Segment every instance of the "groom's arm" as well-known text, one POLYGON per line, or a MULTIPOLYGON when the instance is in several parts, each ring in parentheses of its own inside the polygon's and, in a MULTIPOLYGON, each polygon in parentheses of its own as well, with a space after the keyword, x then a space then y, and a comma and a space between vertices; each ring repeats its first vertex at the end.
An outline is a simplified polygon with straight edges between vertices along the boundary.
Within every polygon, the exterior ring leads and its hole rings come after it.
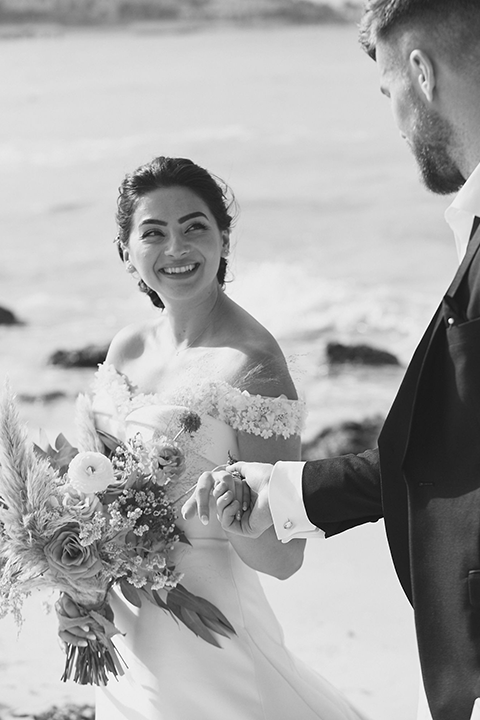
POLYGON ((366 522, 374 522, 383 516, 381 498, 378 450, 370 450, 358 455, 348 455, 304 463, 278 462, 274 467, 268 489, 270 510, 277 535, 284 543, 294 538, 309 538, 330 536, 366 522))
POLYGON ((273 524, 278 538, 284 542, 297 538, 305 538, 329 536, 363 523, 376 521, 383 516, 381 496, 378 450, 372 450, 358 455, 347 455, 334 458, 304 463, 300 462, 277 462, 274 467, 272 464, 240 461, 225 469, 220 469, 202 474, 197 483, 196 490, 183 506, 182 515, 187 519, 197 514, 204 523, 208 523, 210 496, 213 490, 222 525, 230 532, 250 537, 258 537, 273 524), (235 505, 235 512, 230 512, 237 500, 224 480, 226 475, 232 481, 242 484, 242 477, 253 491, 255 500, 247 511, 236 514, 240 507, 235 505))

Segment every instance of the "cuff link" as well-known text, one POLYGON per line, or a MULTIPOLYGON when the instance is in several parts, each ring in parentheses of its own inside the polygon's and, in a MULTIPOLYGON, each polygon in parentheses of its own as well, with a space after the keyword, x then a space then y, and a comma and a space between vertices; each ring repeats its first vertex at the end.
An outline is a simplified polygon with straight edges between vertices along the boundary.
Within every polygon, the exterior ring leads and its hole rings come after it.
POLYGON ((286 530, 288 530, 292 528, 293 526, 293 522, 289 519, 284 522, 283 527, 286 530))

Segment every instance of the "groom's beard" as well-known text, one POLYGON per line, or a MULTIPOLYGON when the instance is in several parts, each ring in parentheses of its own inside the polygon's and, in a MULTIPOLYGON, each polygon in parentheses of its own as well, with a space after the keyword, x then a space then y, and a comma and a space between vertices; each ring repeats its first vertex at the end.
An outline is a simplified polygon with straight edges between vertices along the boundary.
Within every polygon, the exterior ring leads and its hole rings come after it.
POLYGON ((465 179, 459 170, 457 165, 450 156, 449 149, 455 146, 454 130, 450 123, 439 115, 436 111, 429 110, 413 96, 411 101, 415 103, 417 116, 413 133, 409 141, 410 146, 418 164, 421 176, 427 188, 432 191, 439 194, 449 194, 457 191, 465 184, 465 179))

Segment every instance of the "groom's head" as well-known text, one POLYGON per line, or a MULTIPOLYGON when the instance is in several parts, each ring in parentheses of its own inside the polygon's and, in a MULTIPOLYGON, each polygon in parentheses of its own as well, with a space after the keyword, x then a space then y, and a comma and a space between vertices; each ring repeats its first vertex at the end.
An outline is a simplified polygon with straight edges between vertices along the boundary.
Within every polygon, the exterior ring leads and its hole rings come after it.
POLYGON ((480 0, 367 0, 360 26, 360 41, 364 49, 378 63, 381 79, 381 90, 391 101, 394 117, 402 135, 411 147, 426 185, 435 192, 446 194, 458 190, 480 160, 480 0))

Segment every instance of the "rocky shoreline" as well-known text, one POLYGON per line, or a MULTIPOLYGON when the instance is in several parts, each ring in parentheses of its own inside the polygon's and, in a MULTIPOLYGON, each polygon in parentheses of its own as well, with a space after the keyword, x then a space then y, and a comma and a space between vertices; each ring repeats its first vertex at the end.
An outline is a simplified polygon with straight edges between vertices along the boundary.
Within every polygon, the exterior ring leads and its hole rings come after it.
POLYGON ((8 712, 0 715, 0 720, 17 720, 21 718, 24 720, 94 720, 95 716, 95 710, 93 706, 89 705, 79 705, 69 704, 62 707, 54 706, 47 710, 37 714, 13 713, 8 712))
POLYGON ((0 0, 0 23, 2 34, 13 33, 16 25, 19 32, 23 29, 33 32, 43 26, 50 30, 72 27, 117 27, 128 26, 136 23, 161 24, 163 28, 172 31, 186 27, 191 30, 215 23, 249 25, 261 23, 284 23, 303 24, 356 22, 359 14, 359 3, 354 0, 346 0, 342 3, 320 2, 313 0, 240 0, 195 0, 144 0, 140 3, 130 0, 90 0, 89 4, 81 0, 72 0, 68 3, 59 0, 46 4, 40 0, 30 0, 21 4, 14 0, 0 0))

